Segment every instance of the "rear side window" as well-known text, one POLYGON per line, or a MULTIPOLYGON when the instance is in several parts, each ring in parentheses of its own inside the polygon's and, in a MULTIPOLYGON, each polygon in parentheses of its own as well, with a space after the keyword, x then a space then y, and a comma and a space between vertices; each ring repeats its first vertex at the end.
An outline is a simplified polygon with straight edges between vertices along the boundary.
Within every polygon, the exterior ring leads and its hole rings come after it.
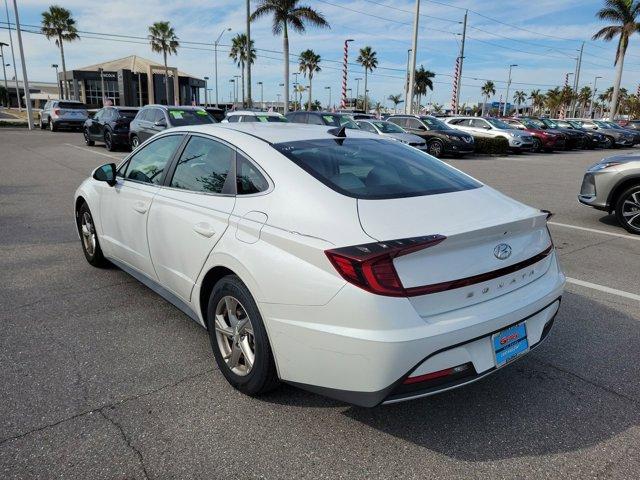
POLYGON ((118 113, 117 117, 120 118, 132 119, 136 116, 137 112, 136 110, 120 110, 116 112, 118 113))
POLYGON ((267 190, 269 186, 268 182, 255 165, 254 165, 242 155, 238 153, 237 158, 237 177, 236 181, 237 187, 237 194, 242 195, 258 193, 267 190))
POLYGON ((461 191, 481 187, 480 183, 450 167, 444 163, 418 150, 394 141, 359 138, 347 138, 343 140, 325 139, 274 144, 276 149, 317 179, 334 190, 345 195, 362 199, 386 199, 438 194, 461 191))
POLYGON ((171 187, 197 192, 214 193, 222 193, 235 156, 235 151, 226 145, 211 139, 195 136, 190 139, 177 164, 175 172, 171 181, 171 187))
POLYGON ((320 125, 324 125, 324 123, 319 115, 309 114, 308 119, 308 123, 311 124, 320 125))
POLYGON ((173 156, 177 148, 183 140, 183 135, 169 135, 158 139, 147 145, 136 152, 129 161, 127 170, 125 174, 125 178, 141 182, 159 185, 162 182, 163 174, 169 161, 173 156))

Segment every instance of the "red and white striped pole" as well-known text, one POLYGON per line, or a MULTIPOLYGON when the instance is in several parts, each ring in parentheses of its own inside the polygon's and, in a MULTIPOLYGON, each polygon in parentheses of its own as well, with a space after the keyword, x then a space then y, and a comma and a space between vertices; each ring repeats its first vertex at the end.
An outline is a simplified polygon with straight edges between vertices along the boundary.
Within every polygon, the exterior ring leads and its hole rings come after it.
POLYGON ((458 97, 458 82, 460 70, 460 62, 461 58, 459 56, 456 60, 454 71, 453 79, 452 94, 452 98, 451 103, 452 113, 458 114, 458 103, 457 105, 458 97))
POLYGON ((348 44, 354 40, 352 39, 347 39, 344 43, 343 66, 342 83, 342 87, 341 94, 342 92, 340 108, 345 109, 347 105, 347 90, 348 68, 348 44))

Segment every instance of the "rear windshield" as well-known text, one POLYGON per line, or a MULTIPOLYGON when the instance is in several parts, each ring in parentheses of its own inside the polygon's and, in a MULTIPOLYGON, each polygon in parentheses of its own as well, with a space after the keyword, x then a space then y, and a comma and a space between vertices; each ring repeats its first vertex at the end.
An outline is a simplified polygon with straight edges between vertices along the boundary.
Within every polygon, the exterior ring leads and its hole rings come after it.
POLYGON ((213 118, 204 110, 171 108, 168 111, 172 126, 181 126, 216 123, 213 118))
POLYGON ((416 149, 397 142, 386 140, 358 138, 324 139, 275 144, 274 148, 319 180, 334 190, 345 195, 361 199, 380 199, 399 198, 454 192, 481 187, 480 183, 450 167, 444 163, 416 149))
POLYGON ((138 112, 137 110, 119 110, 119 113, 120 117, 130 119, 134 119, 138 112))
POLYGON ((84 110, 88 109, 86 105, 82 103, 70 102, 59 102, 58 104, 58 108, 65 109, 80 109, 84 110))
MULTIPOLYGON (((281 123, 279 122, 287 123, 288 121, 286 118, 279 115, 263 115, 257 114, 259 115, 255 115, 256 122, 270 122, 281 123)), ((243 121, 247 121, 246 119, 243 121)))

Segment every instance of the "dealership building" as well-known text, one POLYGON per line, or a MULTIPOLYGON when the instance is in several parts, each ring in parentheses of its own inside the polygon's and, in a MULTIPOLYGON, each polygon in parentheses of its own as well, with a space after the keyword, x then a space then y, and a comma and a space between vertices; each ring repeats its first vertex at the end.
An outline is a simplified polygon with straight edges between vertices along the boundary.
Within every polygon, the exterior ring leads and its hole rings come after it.
POLYGON ((65 80, 63 72, 59 73, 58 77, 61 87, 66 80, 70 97, 83 102, 90 108, 98 108, 103 106, 103 98, 111 101, 113 105, 130 106, 141 106, 149 104, 163 104, 188 105, 200 103, 200 91, 206 87, 205 80, 193 77, 180 71, 174 67, 168 67, 169 75, 169 97, 171 101, 167 103, 165 84, 165 66, 134 55, 128 57, 67 71, 65 80))

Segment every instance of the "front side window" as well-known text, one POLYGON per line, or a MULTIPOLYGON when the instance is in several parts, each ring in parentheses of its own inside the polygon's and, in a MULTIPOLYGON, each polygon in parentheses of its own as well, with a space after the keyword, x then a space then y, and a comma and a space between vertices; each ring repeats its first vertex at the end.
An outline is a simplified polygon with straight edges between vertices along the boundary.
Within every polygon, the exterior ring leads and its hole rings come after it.
POLYGON ((420 118, 424 124, 428 127, 429 130, 449 130, 450 128, 443 122, 433 117, 427 116, 422 116, 420 118))
POLYGON ((311 114, 308 117, 308 122, 309 124, 320 125, 324 125, 324 123, 322 119, 319 115, 311 114))
POLYGON ((237 172, 236 185, 238 195, 242 195, 258 193, 267 190, 269 186, 268 182, 258 169, 248 160, 242 155, 238 153, 236 167, 237 172))
POLYGON ((486 120, 488 122, 493 126, 500 129, 508 129, 512 128, 509 125, 502 121, 494 118, 490 118, 486 120))
POLYGON ((334 190, 345 195, 362 199, 377 199, 398 198, 456 192, 481 187, 480 183, 450 167, 444 163, 420 151, 397 142, 390 142, 373 138, 347 138, 337 142, 332 139, 323 139, 282 143, 273 145, 276 149, 317 179, 334 190))
POLYGON ((189 141, 178 161, 170 186, 176 188, 197 192, 214 193, 222 193, 228 175, 235 157, 235 150, 217 141, 205 137, 194 136, 189 141))
POLYGON ((363 130, 367 132, 373 133, 377 133, 376 129, 371 125, 367 122, 357 122, 358 126, 363 130))
POLYGON ((419 120, 418 120, 414 118, 410 118, 408 119, 407 120, 407 128, 409 128, 415 130, 425 129, 419 120))
POLYGON ((170 135, 159 138, 136 152, 132 157, 129 162, 125 177, 127 179, 158 185, 162 182, 163 174, 169 161, 170 161, 183 138, 183 135, 170 135))
POLYGON ((374 121, 370 123, 372 123, 377 129, 383 133, 406 133, 402 128, 395 124, 387 121, 374 121))

